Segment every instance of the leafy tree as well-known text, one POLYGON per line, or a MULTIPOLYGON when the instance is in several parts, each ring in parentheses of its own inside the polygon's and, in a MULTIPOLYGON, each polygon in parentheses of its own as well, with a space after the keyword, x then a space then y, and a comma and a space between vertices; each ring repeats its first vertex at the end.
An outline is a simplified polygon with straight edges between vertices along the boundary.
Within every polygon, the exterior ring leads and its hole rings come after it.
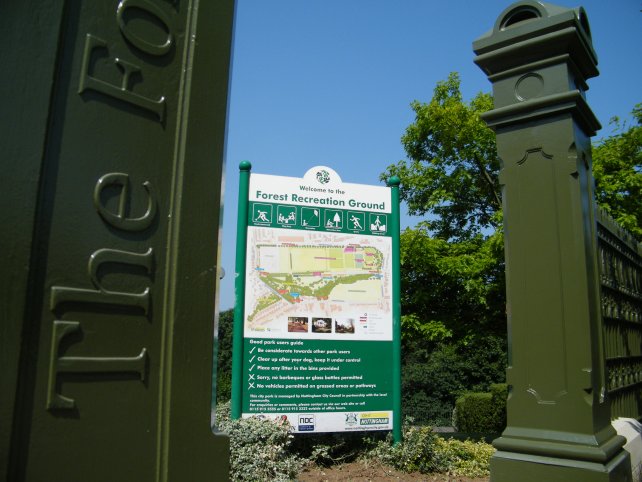
POLYGON ((480 92, 469 104, 462 99, 459 75, 452 72, 447 80, 439 82, 429 103, 412 102, 416 120, 408 127, 401 140, 409 158, 391 166, 381 175, 382 180, 396 174, 401 179, 400 196, 407 203, 410 214, 428 216, 414 229, 408 229, 401 235, 401 259, 403 323, 405 335, 422 336, 430 341, 463 340, 470 336, 505 333, 503 254, 503 240, 501 232, 501 195, 498 181, 499 165, 494 134, 481 119, 479 115, 493 108, 492 96, 480 92))
POLYGON ((231 396, 232 349, 233 323, 234 317, 233 308, 219 313, 218 333, 216 386, 217 402, 229 400, 231 396))
POLYGON ((505 337, 488 335, 476 339, 469 346, 462 343, 442 342, 432 345, 419 338, 406 339, 403 344, 404 356, 402 371, 402 409, 405 415, 411 415, 417 424, 428 424, 449 425, 455 400, 466 391, 487 391, 490 385, 497 380, 503 380, 506 363, 506 344, 505 337))
POLYGON ((447 423, 449 411, 457 397, 467 390, 485 391, 493 383, 503 381, 505 376, 506 350, 505 288, 503 266, 503 247, 501 231, 485 238, 479 235, 467 241, 451 242, 430 236, 426 228, 421 226, 415 229, 406 229, 401 236, 401 263, 402 347, 402 406, 406 415, 412 415, 418 423, 447 423))
POLYGON ((629 128, 616 117, 611 120, 615 133, 593 146, 593 172, 596 184, 596 196, 598 204, 602 207, 622 226, 627 229, 642 241, 642 103, 635 105, 632 114, 637 124, 629 128))
POLYGON ((501 219, 501 195, 498 181, 499 161, 496 153, 495 136, 480 118, 480 114, 493 108, 492 96, 480 93, 469 104, 462 99, 459 76, 453 72, 445 81, 439 82, 429 103, 412 102, 416 117, 401 139, 409 159, 391 166, 381 175, 382 179, 395 175, 401 179, 400 194, 412 215, 427 215, 426 219, 413 229, 406 229, 401 235, 402 327, 402 380, 403 406, 422 422, 443 422, 458 395, 467 390, 485 390, 491 383, 504 380, 505 356, 505 292, 501 219))
POLYGON ((505 335, 505 293, 503 254, 503 239, 500 231, 484 238, 480 234, 466 241, 451 242, 438 238, 431 237, 425 226, 420 226, 415 229, 407 229, 402 233, 400 241, 402 294, 401 299, 404 314, 402 320, 405 336, 419 336, 434 342, 444 341, 450 339, 459 340, 485 333, 500 335, 505 335))
POLYGON ((498 179, 499 161, 496 152, 495 135, 480 118, 480 114, 492 109, 493 101, 489 94, 480 93, 469 103, 463 102, 458 74, 452 72, 447 80, 438 83, 431 101, 426 104, 415 101, 411 105, 416 115, 415 122, 408 127, 401 140, 409 158, 389 167, 381 176, 382 180, 394 175, 401 179, 400 198, 407 203, 410 215, 431 215, 424 223, 439 238, 459 240, 469 239, 488 229, 495 229, 500 225, 501 195, 498 179))

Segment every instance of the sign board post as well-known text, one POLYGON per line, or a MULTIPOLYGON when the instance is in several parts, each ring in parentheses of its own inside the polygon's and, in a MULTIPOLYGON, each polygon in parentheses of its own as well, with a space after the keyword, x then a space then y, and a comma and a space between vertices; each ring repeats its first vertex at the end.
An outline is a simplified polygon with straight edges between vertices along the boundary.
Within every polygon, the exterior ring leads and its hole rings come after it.
POLYGON ((236 297, 233 366, 232 418, 255 415, 289 420, 295 433, 377 430, 393 430, 395 440, 400 441, 400 348, 398 179, 392 179, 389 187, 343 183, 336 171, 324 166, 310 168, 303 178, 250 174, 250 164, 244 161, 241 165, 236 273, 236 297))
POLYGON ((388 181, 388 185, 391 190, 391 202, 392 208, 391 217, 392 241, 392 251, 398 259, 392 265, 393 281, 392 291, 393 299, 392 307, 393 313, 393 358, 396 362, 393 366, 393 386, 397 388, 393 392, 393 439, 396 444, 402 440, 401 413, 401 338, 400 265, 399 259, 400 247, 400 215, 399 211, 400 201, 400 195, 399 191, 400 179, 396 176, 392 176, 388 181))

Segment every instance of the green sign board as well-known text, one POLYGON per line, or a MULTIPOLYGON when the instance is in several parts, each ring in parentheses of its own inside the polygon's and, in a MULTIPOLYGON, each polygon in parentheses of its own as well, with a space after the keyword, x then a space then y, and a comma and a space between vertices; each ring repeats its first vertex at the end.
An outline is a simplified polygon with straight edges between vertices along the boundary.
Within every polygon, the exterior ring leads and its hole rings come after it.
POLYGON ((396 430, 399 426, 399 338, 398 249, 399 226, 398 207, 398 182, 386 187, 343 183, 336 171, 324 166, 311 168, 302 179, 249 173, 249 164, 242 164, 237 255, 237 308, 235 314, 235 333, 232 411, 234 417, 256 415, 289 421, 294 432, 332 432, 356 430, 396 430))

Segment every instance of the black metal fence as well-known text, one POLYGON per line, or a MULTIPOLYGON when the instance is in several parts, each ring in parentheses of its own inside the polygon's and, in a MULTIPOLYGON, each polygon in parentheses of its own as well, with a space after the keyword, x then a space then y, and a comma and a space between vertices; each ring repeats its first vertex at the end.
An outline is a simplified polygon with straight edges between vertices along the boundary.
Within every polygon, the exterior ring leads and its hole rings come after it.
POLYGON ((612 418, 625 417, 642 420, 642 246, 632 236, 617 225, 601 208, 597 217, 598 247, 598 262, 600 271, 602 316, 603 320, 605 361, 607 382, 607 395, 611 401, 612 418))

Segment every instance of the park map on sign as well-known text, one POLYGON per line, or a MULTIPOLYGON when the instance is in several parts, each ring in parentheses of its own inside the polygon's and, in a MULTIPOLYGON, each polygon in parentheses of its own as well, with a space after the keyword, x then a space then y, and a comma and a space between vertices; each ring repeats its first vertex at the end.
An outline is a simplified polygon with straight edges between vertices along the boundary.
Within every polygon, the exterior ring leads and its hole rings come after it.
MULTIPOLYGON (((350 313, 364 312, 390 313, 390 281, 389 264, 391 247, 390 238, 362 235, 322 232, 292 231, 268 228, 250 227, 248 231, 248 279, 246 312, 247 328, 251 332, 270 332, 293 331, 285 328, 288 318, 291 325, 299 312, 316 312, 321 316, 326 315, 335 320, 341 320, 349 306, 350 313)), ((339 325, 335 325, 335 332, 343 328, 339 325)))

